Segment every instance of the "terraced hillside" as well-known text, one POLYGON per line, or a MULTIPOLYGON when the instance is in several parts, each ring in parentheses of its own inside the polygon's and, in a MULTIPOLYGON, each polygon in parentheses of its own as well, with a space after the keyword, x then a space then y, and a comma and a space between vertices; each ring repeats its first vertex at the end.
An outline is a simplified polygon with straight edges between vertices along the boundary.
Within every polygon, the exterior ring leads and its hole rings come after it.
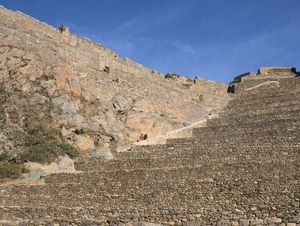
POLYGON ((300 161, 300 78, 293 68, 278 69, 270 68, 265 75, 262 70, 256 75, 245 76, 231 84, 235 87, 233 98, 217 118, 209 120, 206 127, 194 129, 193 137, 167 140, 167 144, 133 146, 129 151, 119 153, 111 160, 92 159, 87 163, 77 164, 77 174, 55 174, 47 176, 38 185, 20 184, 1 186, 0 207, 1 225, 150 225, 276 225, 295 226, 300 225, 300 175, 299 171, 300 161))

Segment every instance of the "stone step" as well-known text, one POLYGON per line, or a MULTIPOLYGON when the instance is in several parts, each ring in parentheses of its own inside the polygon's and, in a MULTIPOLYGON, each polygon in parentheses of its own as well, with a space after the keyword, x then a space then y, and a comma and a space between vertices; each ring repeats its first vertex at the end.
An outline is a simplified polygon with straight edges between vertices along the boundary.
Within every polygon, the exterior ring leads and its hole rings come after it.
POLYGON ((299 151, 300 145, 290 145, 288 146, 280 144, 276 145, 271 145, 265 144, 245 146, 244 144, 236 145, 229 145, 224 148, 216 145, 207 147, 208 146, 198 146, 193 144, 192 142, 197 143, 197 140, 193 140, 188 144, 177 144, 177 147, 166 145, 166 149, 162 150, 155 150, 144 152, 128 152, 126 157, 123 153, 122 157, 117 156, 112 160, 105 162, 101 159, 92 158, 89 162, 78 167, 76 166, 76 170, 87 171, 100 171, 125 169, 129 170, 134 169, 150 169, 178 167, 178 165, 187 167, 198 166, 204 164, 210 164, 212 165, 222 163, 233 163, 239 161, 244 161, 245 159, 249 162, 263 161, 268 162, 276 161, 287 162, 294 159, 299 159, 299 151))
MULTIPOLYGON (((9 197, 5 196, 1 197, 1 205, 7 207, 19 206, 34 207, 46 207, 51 206, 55 207, 62 206, 66 207, 71 206, 92 206, 96 208, 114 207, 126 204, 137 206, 161 206, 196 205, 200 206, 209 202, 212 196, 215 202, 221 201, 224 202, 229 199, 233 200, 248 197, 249 201, 254 201, 260 197, 272 197, 279 194, 290 201, 297 201, 300 195, 299 186, 299 175, 292 175, 287 178, 283 177, 277 179, 260 177, 255 180, 247 180, 242 177, 236 178, 229 178, 229 180, 216 180, 209 178, 205 180, 178 180, 171 182, 170 180, 158 181, 125 181, 113 183, 107 183, 69 184, 58 184, 55 186, 48 186, 48 188, 32 188, 36 193, 30 192, 24 187, 22 193, 12 194, 9 197), (40 189, 45 189, 47 192, 41 194, 40 189), (60 189, 56 192, 51 192, 51 189, 60 189)), ((242 205, 247 203, 240 202, 242 205)))
POLYGON ((196 137, 170 139, 166 141, 167 145, 171 146, 172 145, 175 149, 181 147, 187 146, 188 147, 203 146, 208 148, 213 146, 218 147, 222 149, 226 149, 228 145, 229 146, 240 146, 242 147, 247 146, 251 147, 252 146, 258 146, 263 145, 267 146, 284 145, 288 146, 292 145, 296 145, 300 144, 300 131, 296 128, 292 128, 294 129, 284 131, 268 130, 256 132, 242 133, 233 135, 229 133, 230 134, 221 134, 213 135, 209 136, 209 139, 200 139, 196 137))
MULTIPOLYGON (((228 161, 230 156, 234 159, 238 156, 242 158, 252 158, 254 159, 260 156, 275 156, 284 154, 289 155, 298 154, 297 150, 300 148, 300 144, 296 145, 289 145, 289 146, 281 144, 275 145, 262 144, 258 145, 254 145, 252 144, 247 146, 244 144, 232 145, 228 145, 225 147, 221 147, 217 145, 203 146, 197 146, 198 140, 190 138, 190 140, 180 143, 166 145, 165 149, 161 150, 153 150, 137 152, 128 152, 126 157, 124 152, 121 157, 117 156, 105 164, 102 164, 103 168, 107 169, 109 170, 111 166, 123 161, 127 163, 127 165, 138 160, 140 161, 140 167, 144 166, 150 167, 150 161, 153 168, 155 165, 155 161, 163 161, 160 159, 177 158, 182 158, 191 159, 191 161, 204 161, 203 156, 206 156, 211 159, 213 158, 215 159, 223 157, 227 157, 228 161), (181 148, 177 148, 178 145, 181 148), (144 164, 142 163, 144 160, 144 164)), ((95 163, 94 169, 101 164, 95 163)), ((160 165, 165 163, 160 163, 160 165)))
POLYGON ((238 110, 240 107, 249 106, 253 106, 265 104, 272 105, 276 105, 276 104, 280 105, 286 102, 293 101, 299 102, 298 98, 300 94, 300 89, 298 92, 288 93, 276 93, 270 96, 266 97, 259 95, 250 95, 243 97, 237 97, 230 100, 227 105, 227 108, 234 109, 238 110))
POLYGON ((62 183, 96 183, 100 181, 113 181, 112 178, 116 181, 125 181, 126 183, 129 181, 139 183, 141 178, 144 181, 157 181, 157 182, 169 180, 179 180, 183 179, 196 180, 204 180, 208 178, 217 178, 221 179, 228 178, 236 178, 242 176, 242 174, 247 174, 247 178, 269 177, 284 176, 287 172, 293 175, 297 174, 297 170, 299 157, 299 153, 297 158, 293 159, 293 156, 286 157, 282 156, 285 160, 280 159, 280 156, 274 158, 274 160, 261 158, 261 161, 249 161, 249 158, 239 159, 234 162, 229 162, 223 161, 218 162, 213 160, 210 162, 206 162, 193 166, 178 166, 162 168, 138 168, 132 169, 112 168, 111 171, 92 171, 82 172, 78 175, 70 174, 54 174, 50 175, 45 178, 45 183, 53 184, 62 183), (210 169, 218 169, 217 174, 210 169), (247 161, 249 166, 243 166, 247 161), (282 173, 277 171, 282 167, 282 173), (233 173, 232 170, 236 170, 233 173), (184 173, 181 176, 180 173, 184 173))
POLYGON ((256 116, 258 117, 261 115, 267 114, 273 112, 271 113, 278 114, 297 110, 300 111, 300 101, 292 101, 295 103, 291 103, 291 101, 288 102, 284 102, 282 105, 278 106, 276 103, 276 106, 265 105, 253 107, 245 107, 247 108, 242 107, 238 108, 238 111, 233 109, 225 110, 219 113, 219 117, 217 118, 225 118, 223 119, 232 118, 240 118, 241 120, 244 118, 256 116))
POLYGON ((287 112, 283 112, 279 110, 276 112, 272 112, 264 114, 250 116, 248 117, 238 118, 240 117, 232 118, 216 118, 209 120, 207 120, 207 126, 226 125, 240 124, 241 125, 247 123, 253 123, 251 124, 257 123, 257 124, 266 122, 267 121, 272 124, 272 120, 284 119, 285 120, 293 119, 293 118, 298 120, 300 116, 299 114, 299 110, 291 110, 287 112))
POLYGON ((131 226, 147 226, 170 225, 255 225, 273 225, 278 224, 292 226, 300 222, 298 214, 295 206, 296 202, 285 203, 279 195, 277 200, 283 207, 269 210, 267 205, 262 202, 268 198, 262 196, 260 201, 256 204, 252 203, 252 207, 247 205, 243 206, 235 200, 226 202, 214 203, 214 201, 200 205, 182 206, 184 205, 172 206, 151 206, 151 207, 136 205, 138 206, 126 206, 102 208, 84 207, 46 207, 48 208, 34 207, 27 208, 23 207, 0 207, 0 212, 4 217, 11 218, 14 216, 20 216, 15 218, 19 220, 20 225, 108 225, 131 226), (176 214, 176 220, 173 218, 176 214))
POLYGON ((208 120, 208 121, 212 121, 215 119, 222 118, 226 120, 226 119, 230 119, 234 118, 241 119, 250 117, 263 115, 268 114, 279 114, 283 112, 299 111, 300 100, 299 103, 295 103, 291 104, 285 102, 280 106, 270 106, 264 105, 264 107, 258 106, 242 107, 235 111, 233 110, 226 110, 226 109, 220 113, 219 112, 219 117, 213 118, 208 120))
POLYGON ((251 89, 254 87, 245 87, 245 89, 243 89, 239 83, 237 86, 237 92, 235 93, 236 97, 240 98, 241 99, 250 99, 253 97, 258 97, 258 96, 267 98, 272 96, 275 95, 282 95, 286 94, 288 95, 294 93, 299 93, 300 83, 300 79, 295 79, 297 80, 291 80, 295 83, 293 84, 287 84, 280 86, 277 85, 276 82, 272 81, 269 87, 258 84, 257 88, 251 89))
POLYGON ((275 119, 270 121, 268 120, 265 121, 260 123, 258 127, 256 123, 246 123, 238 125, 238 124, 227 125, 227 124, 223 125, 219 125, 203 127, 195 128, 193 130, 193 135, 196 137, 203 138, 208 137, 212 135, 217 135, 227 133, 227 134, 231 134, 234 136, 235 134, 255 132, 259 132, 267 130, 273 130, 277 127, 280 126, 280 131, 285 131, 288 135, 291 130, 291 132, 295 130, 295 128, 299 128, 299 119, 297 118, 293 118, 291 119, 275 119))
MULTIPOLYGON (((246 137, 242 139, 228 139, 212 141, 212 140, 205 141, 197 139, 192 139, 181 141, 170 143, 175 149, 181 149, 186 151, 189 150, 197 150, 201 151, 201 150, 205 149, 212 152, 217 151, 221 152, 226 150, 230 150, 230 147, 238 146, 242 149, 245 149, 253 147, 271 147, 282 146, 289 147, 293 146, 298 148, 300 144, 299 137, 292 140, 282 138, 274 139, 258 138, 260 137, 254 138, 248 138, 246 137), (199 146, 203 146, 200 149, 199 146)), ((238 149, 236 153, 239 153, 238 149)), ((275 149, 276 151, 279 149, 275 149)))
MULTIPOLYGON (((173 189, 173 188, 168 189, 164 187, 160 190, 156 189, 150 192, 141 194, 133 192, 128 195, 115 194, 111 195, 107 193, 103 194, 102 196, 93 194, 92 196, 80 194, 77 200, 65 200, 64 196, 58 194, 53 200, 53 202, 47 198, 44 198, 47 203, 37 202, 34 199, 32 203, 17 202, 25 204, 28 208, 54 206, 52 207, 65 206, 63 207, 74 206, 86 207, 93 206, 96 208, 124 208, 121 204, 129 206, 131 202, 136 207, 144 208, 143 207, 153 208, 156 206, 166 208, 174 206, 195 206, 202 207, 207 205, 220 203, 227 208, 234 203, 242 206, 250 203, 257 204, 262 204, 261 200, 265 199, 265 205, 272 206, 278 204, 277 201, 281 203, 287 202, 286 205, 294 202, 299 205, 298 199, 300 194, 299 190, 290 190, 288 186, 292 189, 296 187, 288 183, 286 187, 282 186, 277 187, 277 183, 269 183, 263 187, 258 186, 255 189, 246 191, 242 189, 235 191, 236 186, 229 187, 226 191, 219 189, 205 193, 200 191, 200 186, 196 189, 190 189, 188 183, 184 188, 184 186, 173 189), (263 191, 263 189, 267 189, 267 191, 263 191), (282 191, 279 189, 285 189, 282 191)), ((295 207, 294 211, 298 211, 295 207)))
POLYGON ((242 115, 248 111, 248 113, 252 113, 253 110, 253 112, 267 110, 267 109, 275 111, 279 108, 286 107, 284 108, 289 109, 288 106, 299 105, 300 100, 299 102, 298 97, 300 94, 299 95, 294 97, 290 97, 289 99, 270 99, 272 98, 265 99, 261 101, 249 101, 247 102, 243 101, 239 101, 244 103, 233 102, 229 102, 227 106, 219 113, 220 117, 222 115, 227 116, 225 115, 230 115, 235 113, 236 115, 240 114, 242 115))
POLYGON ((125 152, 119 152, 117 157, 128 156, 128 153, 141 152, 148 152, 157 151, 161 151, 166 149, 166 145, 164 144, 159 144, 155 145, 132 145, 132 147, 125 152))
MULTIPOLYGON (((215 186, 216 183, 228 184, 232 181, 241 180, 249 182, 258 180, 263 183, 270 180, 276 181, 281 180, 293 180, 289 177, 299 179, 298 168, 300 164, 298 160, 291 160, 287 163, 274 160, 273 162, 250 162, 246 166, 247 158, 242 161, 235 161, 239 163, 226 164, 220 163, 199 165, 195 167, 183 167, 143 169, 125 170, 123 169, 107 171, 97 171, 83 172, 75 174, 68 173, 52 174, 44 178, 46 184, 32 185, 7 186, 1 189, 1 198, 3 199, 9 195, 14 197, 7 197, 17 200, 22 196, 32 197, 39 201, 38 195, 44 195, 49 196, 54 195, 62 195, 74 192, 78 194, 84 193, 88 191, 94 193, 98 190, 102 192, 107 191, 122 193, 136 189, 135 185, 139 187, 139 192, 146 192, 153 189, 158 186, 164 186, 168 184, 172 187, 182 184, 192 183, 196 186, 201 185, 201 191, 210 192, 211 186, 215 186), (212 169, 216 170, 213 173, 212 169), (86 188, 86 191, 81 188, 86 188), (207 184, 208 181, 212 182, 207 184)), ((64 198, 72 198, 67 196, 64 198)), ((253 185, 246 185, 252 187, 253 185)))

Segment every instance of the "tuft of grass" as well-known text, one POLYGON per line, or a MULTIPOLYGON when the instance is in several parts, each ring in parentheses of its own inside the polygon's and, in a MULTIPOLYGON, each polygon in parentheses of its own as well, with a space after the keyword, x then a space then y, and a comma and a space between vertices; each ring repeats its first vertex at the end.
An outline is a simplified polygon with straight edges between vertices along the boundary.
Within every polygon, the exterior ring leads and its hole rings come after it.
POLYGON ((82 103, 87 103, 88 101, 82 96, 81 95, 80 100, 82 103))
POLYGON ((118 115, 122 115, 126 113, 124 110, 119 110, 115 113, 118 115))
POLYGON ((76 133, 78 135, 82 134, 86 131, 84 131, 84 126, 79 126, 75 127, 73 130, 72 128, 72 132, 76 133))
POLYGON ((38 144, 43 144, 47 142, 60 140, 61 134, 61 130, 57 128, 53 128, 53 123, 51 120, 47 119, 42 119, 31 123, 28 127, 27 129, 26 142, 26 146, 30 146, 38 144))
POLYGON ((74 158, 78 156, 79 154, 77 150, 71 145, 68 143, 62 143, 59 145, 60 151, 60 155, 62 155, 67 154, 70 158, 74 158))
POLYGON ((22 165, 11 164, 11 163, 5 161, 1 161, 0 164, 0 182, 4 182, 3 181, 8 179, 12 180, 20 178, 22 175, 22 173, 26 171, 25 167, 22 165))

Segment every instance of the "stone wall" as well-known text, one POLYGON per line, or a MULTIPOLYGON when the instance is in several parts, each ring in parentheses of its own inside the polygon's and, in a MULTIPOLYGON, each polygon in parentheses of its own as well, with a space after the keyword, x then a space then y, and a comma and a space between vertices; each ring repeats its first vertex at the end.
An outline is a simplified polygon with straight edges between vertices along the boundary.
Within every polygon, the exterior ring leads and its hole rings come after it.
MULTIPOLYGON (((75 174, 66 173, 54 174, 44 177, 41 184, 33 185, 20 185, 4 186, 1 190, 0 215, 4 221, 17 222, 21 225, 57 224, 114 225, 186 225, 242 225, 296 226, 300 225, 300 187, 299 162, 300 156, 299 107, 300 77, 284 77, 276 80, 279 86, 254 86, 251 80, 244 81, 245 88, 243 93, 233 94, 233 98, 218 117, 207 121, 207 127, 194 128, 194 137, 170 139, 163 145, 132 146, 128 151, 116 153, 114 159, 108 160, 100 158, 85 162, 77 162, 76 166, 79 171, 75 174)), ((263 83, 266 81, 257 79, 263 83)))
POLYGON ((73 136, 76 145, 98 157, 86 162, 79 158, 75 162, 78 172, 47 175, 36 183, 4 184, 0 186, 0 225, 138 225, 152 226, 157 225, 265 225, 300 226, 300 198, 299 163, 300 157, 299 110, 300 78, 293 68, 283 69, 261 68, 262 75, 249 74, 241 77, 241 82, 235 84, 238 92, 229 95, 232 99, 227 105, 228 97, 225 84, 179 77, 166 79, 162 75, 129 60, 119 58, 113 51, 67 31, 61 32, 24 14, 0 8, 1 97, 6 96, 6 102, 1 107, 1 120, 6 119, 6 125, 2 126, 1 145, 11 148, 18 145, 11 137, 4 139, 6 133, 21 135, 27 131, 21 126, 48 115, 56 119, 66 136, 73 136), (138 133, 146 129, 153 134, 160 134, 164 128, 171 129, 177 126, 201 119, 204 115, 225 105, 218 117, 207 121, 207 127, 194 129, 193 137, 167 140, 165 145, 132 146, 129 150, 119 153, 114 149, 114 159, 101 158, 98 152, 108 147, 100 145, 101 140, 109 139, 99 132, 113 132, 121 137, 120 133, 138 133), (79 135, 72 134, 72 127, 84 125, 87 133, 79 135), (200 94, 204 98, 199 101, 200 94))
POLYGON ((292 75, 296 74, 296 68, 294 67, 262 67, 258 70, 258 74, 262 75, 266 75, 270 76, 275 77, 279 76, 292 75))
POLYGON ((244 73, 240 75, 235 77, 233 82, 231 83, 241 82, 243 77, 247 76, 247 79, 250 75, 252 77, 257 75, 255 73, 250 71, 251 72, 244 73))
MULTIPOLYGON (((37 44, 41 47, 52 47, 51 46, 54 40, 59 47, 64 47, 64 50, 61 49, 60 51, 72 52, 72 54, 62 53, 66 57, 61 58, 58 54, 53 56, 61 60, 61 64, 63 65, 67 62, 63 62, 63 60, 68 60, 70 64, 68 69, 77 68, 81 72, 85 71, 84 68, 94 70, 103 71, 106 66, 114 70, 118 70, 134 74, 139 73, 151 73, 160 74, 151 71, 150 69, 144 67, 140 64, 134 62, 127 58, 119 58, 116 53, 102 45, 93 42, 87 38, 80 37, 75 34, 68 31, 62 32, 58 32, 58 29, 20 12, 13 12, 2 7, 1 8, 1 18, 3 19, 2 23, 4 23, 13 30, 10 39, 5 43, 8 45, 12 44, 20 47, 23 43, 16 43, 17 40, 21 42, 27 39, 24 43, 26 49, 34 48, 36 54, 39 50, 34 44, 37 44), (78 52, 74 52, 75 48, 78 52), (32 43, 30 43, 32 39, 32 43)), ((45 50, 40 47, 40 51, 40 52, 45 50)))
MULTIPOLYGON (((98 155, 104 155, 109 151, 110 141, 114 139, 126 142, 135 142, 141 133, 147 133, 151 138, 166 132, 187 126, 196 121, 207 118, 209 114, 217 112, 226 105, 230 97, 226 92, 226 84, 219 82, 206 81, 201 79, 195 84, 193 79, 181 76, 167 80, 164 75, 154 70, 145 67, 127 58, 120 58, 116 53, 102 45, 95 43, 88 39, 80 37, 67 29, 63 32, 20 12, 16 12, 0 7, 0 88, 3 92, 2 95, 7 97, 2 105, 3 119, 6 123, 1 126, 8 128, 12 128, 16 131, 28 131, 27 125, 34 120, 53 119, 56 127, 61 129, 63 136, 79 149, 82 154, 96 151, 98 155), (84 134, 74 134, 74 130, 79 127, 84 128, 84 134)), ((20 143, 25 143, 21 136, 15 136, 12 143, 4 134, 3 141, 0 145, 7 151, 27 149, 20 143), (6 147, 8 142, 13 147, 6 147)))
POLYGON ((235 77, 233 82, 231 82, 228 88, 228 92, 233 94, 232 90, 234 90, 234 93, 243 93, 245 89, 245 88, 250 89, 256 86, 257 85, 263 86, 264 85, 275 84, 277 80, 283 78, 296 77, 300 74, 297 72, 295 67, 261 67, 258 71, 258 75, 253 72, 248 72, 235 77))

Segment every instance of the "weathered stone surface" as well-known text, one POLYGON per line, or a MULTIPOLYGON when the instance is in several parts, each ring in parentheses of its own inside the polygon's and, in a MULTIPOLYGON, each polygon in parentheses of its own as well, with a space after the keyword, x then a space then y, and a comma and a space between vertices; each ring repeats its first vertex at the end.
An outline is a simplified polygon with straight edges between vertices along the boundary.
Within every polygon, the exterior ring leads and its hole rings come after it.
POLYGON ((242 226, 248 226, 249 224, 249 219, 240 219, 239 221, 239 225, 242 226))
MULTIPOLYGON (((229 99, 226 84, 199 79, 197 85, 190 79, 169 72, 166 77, 126 58, 119 58, 116 53, 101 45, 94 43, 87 39, 79 37, 67 30, 63 32, 19 12, 13 12, 1 7, 0 12, 1 19, 0 26, 0 85, 4 90, 7 97, 15 95, 15 97, 6 99, 6 104, 2 106, 2 111, 6 113, 6 123, 26 131, 26 121, 50 117, 56 121, 56 126, 60 128, 64 127, 68 130, 73 127, 81 126, 86 128, 85 132, 87 136, 94 140, 94 133, 108 134, 126 141, 135 142, 141 132, 147 132, 151 138, 174 129, 183 127, 201 119, 207 118, 210 111, 219 109, 225 106, 229 99), (24 100, 22 109, 15 100, 24 100), (203 103, 199 101, 200 94, 204 96, 203 103), (23 114, 25 109, 35 110, 23 114)), ((26 147, 16 147, 12 149, 26 149, 26 147)))
POLYGON ((74 165, 73 160, 71 159, 67 156, 61 156, 58 163, 53 163, 45 165, 43 165, 38 163, 32 162, 27 163, 26 166, 30 171, 30 173, 26 173, 24 174, 25 178, 27 178, 31 180, 36 180, 40 179, 41 176, 47 175, 53 173, 59 173, 66 172, 71 173, 76 171, 74 165))
POLYGON ((97 158, 101 157, 107 160, 112 159, 114 158, 112 157, 114 157, 109 148, 103 148, 99 147, 93 152, 89 152, 89 157, 92 158, 97 158))
POLYGON ((94 139, 93 141, 90 137, 86 136, 79 135, 75 135, 75 145, 78 149, 81 154, 86 155, 89 151, 93 151, 95 150, 94 139))

